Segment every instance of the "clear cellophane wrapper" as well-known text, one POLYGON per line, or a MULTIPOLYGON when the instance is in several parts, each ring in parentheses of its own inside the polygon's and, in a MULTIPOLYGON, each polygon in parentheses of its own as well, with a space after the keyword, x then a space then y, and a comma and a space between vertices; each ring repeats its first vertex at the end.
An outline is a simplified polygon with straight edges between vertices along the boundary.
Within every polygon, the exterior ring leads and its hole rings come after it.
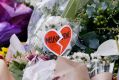
POLYGON ((85 64, 83 63, 78 63, 62 57, 58 57, 58 58, 55 62, 55 60, 46 61, 40 60, 36 62, 38 63, 33 64, 29 63, 31 64, 28 63, 27 67, 24 69, 24 73, 23 78, 22 80, 90 80, 89 73, 88 75, 88 70, 85 64))
POLYGON ((76 28, 78 28, 78 25, 73 22, 71 22, 65 18, 62 18, 61 15, 65 9, 66 5, 67 7, 68 0, 47 0, 39 3, 42 4, 37 6, 34 9, 34 11, 31 18, 28 28, 28 37, 27 44, 28 44, 34 48, 34 47, 38 47, 39 48, 44 52, 50 53, 48 49, 44 46, 43 39, 43 37, 48 30, 53 29, 57 30, 58 31, 65 25, 70 25, 71 29, 72 27, 73 33, 72 39, 71 41, 71 45, 69 45, 66 52, 65 52, 67 55, 68 51, 69 53, 72 47, 75 43, 77 39, 77 35, 78 37, 77 32, 80 30, 76 28), (57 7, 56 15, 52 14, 52 12, 54 9, 54 7, 57 7), (52 27, 53 24, 56 27, 52 27))
POLYGON ((92 61, 92 66, 93 70, 91 71, 90 72, 90 76, 91 80, 112 80, 113 76, 113 71, 115 62, 114 64, 114 62, 110 62, 110 61, 109 57, 107 57, 101 58, 101 56, 99 60, 99 58, 97 59, 92 59, 93 63, 92 61))

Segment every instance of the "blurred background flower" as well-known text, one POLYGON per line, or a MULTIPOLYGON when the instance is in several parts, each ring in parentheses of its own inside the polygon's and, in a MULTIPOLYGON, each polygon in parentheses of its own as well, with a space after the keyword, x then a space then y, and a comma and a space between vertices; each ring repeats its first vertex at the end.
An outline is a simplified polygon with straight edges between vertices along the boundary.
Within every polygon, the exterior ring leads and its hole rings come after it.
POLYGON ((2 47, 0 51, 0 59, 6 58, 5 57, 8 50, 8 48, 2 47))
POLYGON ((21 41, 25 41, 27 38, 27 29, 30 18, 32 13, 32 9, 31 8, 26 6, 25 4, 17 2, 14 0, 0 0, 0 47, 3 46, 8 46, 9 44, 9 40, 12 34, 17 34, 17 35, 20 39, 21 41))

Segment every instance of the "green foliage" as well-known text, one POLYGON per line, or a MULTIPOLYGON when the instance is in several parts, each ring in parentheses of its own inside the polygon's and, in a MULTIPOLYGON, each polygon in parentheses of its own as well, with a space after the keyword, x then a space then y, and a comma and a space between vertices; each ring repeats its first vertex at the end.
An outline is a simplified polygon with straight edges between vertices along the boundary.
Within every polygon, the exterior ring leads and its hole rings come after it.
POLYGON ((80 23, 80 25, 78 26, 82 27, 82 29, 79 33, 79 39, 82 39, 77 41, 79 42, 75 44, 79 50, 85 52, 90 53, 96 51, 96 50, 101 43, 109 39, 114 39, 117 34, 118 36, 119 30, 119 2, 118 0, 112 1, 114 0, 90 0, 87 5, 85 5, 84 9, 78 11, 76 15, 76 21, 80 23), (84 46, 86 47, 82 49, 79 45, 77 45, 78 44, 79 44, 84 46))
POLYGON ((86 33, 83 31, 85 33, 81 33, 78 35, 80 35, 76 43, 76 44, 72 49, 71 53, 74 52, 81 51, 86 53, 90 53, 89 54, 94 52, 98 47, 100 45, 99 42, 98 36, 95 32, 95 31, 90 32, 86 33))
POLYGON ((86 9, 80 13, 80 20, 79 20, 81 23, 81 27, 82 25, 85 29, 86 27, 87 32, 94 31, 99 35, 102 36, 104 35, 105 36, 108 38, 105 39, 114 38, 114 36, 118 34, 119 30, 116 29, 119 29, 118 25, 119 26, 118 16, 119 18, 118 13, 119 15, 119 8, 117 4, 119 4, 117 1, 114 5, 113 3, 115 3, 111 1, 113 0, 107 0, 109 1, 103 0, 98 1, 100 0, 95 1, 95 0, 94 1, 94 2, 90 4, 87 4, 86 9), (111 35, 113 35, 109 37, 106 36, 108 36, 111 35))
POLYGON ((71 19, 74 19, 76 14, 77 14, 77 12, 78 10, 84 8, 82 7, 86 5, 85 4, 90 0, 69 0, 69 2, 62 16, 63 17, 71 19))
POLYGON ((14 59, 9 65, 9 69, 12 73, 15 79, 16 80, 22 80, 23 73, 23 69, 25 69, 27 62, 28 61, 24 61, 26 60, 22 57, 24 57, 23 54, 22 54, 18 52, 17 53, 16 55, 13 55, 14 59))
POLYGON ((19 63, 15 61, 14 60, 11 64, 10 62, 9 68, 11 72, 12 72, 15 79, 16 80, 22 80, 23 74, 23 69, 25 69, 26 63, 19 63))

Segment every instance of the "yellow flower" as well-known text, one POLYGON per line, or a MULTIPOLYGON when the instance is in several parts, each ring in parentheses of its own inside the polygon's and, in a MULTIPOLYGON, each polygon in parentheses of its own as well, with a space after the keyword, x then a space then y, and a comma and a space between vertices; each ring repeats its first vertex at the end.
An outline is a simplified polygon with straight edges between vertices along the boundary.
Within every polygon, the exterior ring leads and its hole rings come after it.
POLYGON ((3 52, 7 53, 8 49, 9 48, 2 47, 2 52, 3 52))
POLYGON ((0 56, 5 57, 8 50, 8 48, 2 47, 0 52, 0 56))
POLYGON ((0 55, 4 57, 5 57, 5 53, 2 51, 0 51, 0 55))

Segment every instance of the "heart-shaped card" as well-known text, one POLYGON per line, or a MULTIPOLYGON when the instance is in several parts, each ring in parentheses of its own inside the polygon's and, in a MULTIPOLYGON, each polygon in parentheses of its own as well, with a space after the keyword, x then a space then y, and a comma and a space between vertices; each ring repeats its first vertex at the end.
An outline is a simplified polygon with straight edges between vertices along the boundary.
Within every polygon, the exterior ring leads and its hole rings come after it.
POLYGON ((72 37, 72 30, 70 26, 68 25, 63 26, 59 31, 58 31, 54 29, 49 30, 45 35, 43 41, 46 47, 47 48, 52 52, 57 55, 62 55, 64 53, 66 53, 64 52, 68 49, 67 48, 69 45, 71 41, 72 37))

